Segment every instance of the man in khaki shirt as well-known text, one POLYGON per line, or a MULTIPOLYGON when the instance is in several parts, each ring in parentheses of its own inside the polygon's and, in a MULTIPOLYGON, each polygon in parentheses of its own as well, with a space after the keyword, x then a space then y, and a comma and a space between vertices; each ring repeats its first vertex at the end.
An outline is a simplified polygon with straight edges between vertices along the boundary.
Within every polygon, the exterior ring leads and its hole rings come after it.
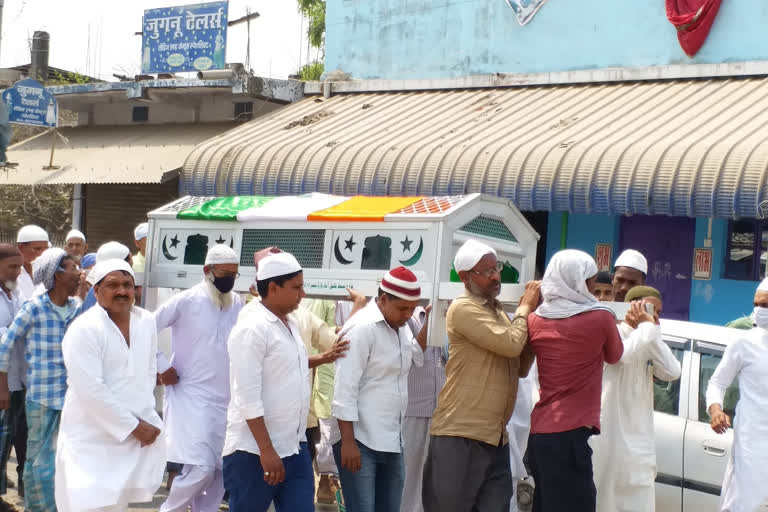
POLYGON ((452 303, 447 313, 447 327, 450 344, 450 355, 446 368, 446 382, 439 396, 432 423, 430 444, 423 482, 423 502, 425 512, 507 511, 513 491, 506 426, 513 412, 519 377, 526 376, 533 362, 534 355, 527 343, 527 315, 538 307, 540 282, 528 283, 514 318, 510 319, 496 299, 501 290, 500 274, 501 266, 492 248, 475 240, 469 240, 459 250, 454 261, 454 267, 465 286, 465 292, 452 303))

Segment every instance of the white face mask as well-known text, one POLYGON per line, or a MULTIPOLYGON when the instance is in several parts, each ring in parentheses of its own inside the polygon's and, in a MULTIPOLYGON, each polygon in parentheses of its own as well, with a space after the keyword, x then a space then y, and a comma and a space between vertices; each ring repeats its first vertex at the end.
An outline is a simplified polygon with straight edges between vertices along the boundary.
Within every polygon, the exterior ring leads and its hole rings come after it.
POLYGON ((755 307, 753 312, 754 320, 755 324, 759 327, 764 329, 768 329, 768 308, 759 307, 755 307))

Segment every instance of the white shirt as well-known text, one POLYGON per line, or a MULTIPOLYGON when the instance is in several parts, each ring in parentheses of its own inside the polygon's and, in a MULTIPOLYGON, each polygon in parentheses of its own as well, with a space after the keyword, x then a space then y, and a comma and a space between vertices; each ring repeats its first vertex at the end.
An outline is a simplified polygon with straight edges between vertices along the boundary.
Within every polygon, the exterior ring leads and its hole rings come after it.
POLYGON ((340 334, 340 338, 351 342, 345 357, 336 360, 336 376, 332 408, 333 416, 339 420, 354 422, 355 438, 370 449, 384 452, 401 453, 403 445, 402 427, 408 406, 408 377, 411 365, 422 366, 424 361, 423 351, 406 325, 396 331, 386 322, 376 301, 371 301, 368 305, 349 320, 340 334))
POLYGON ((154 391, 156 376, 157 331, 151 313, 139 308, 133 308, 130 321, 130 346, 104 309, 96 305, 72 323, 62 341, 62 350, 68 376, 68 387, 62 411, 56 451, 55 492, 58 512, 80 512, 125 503, 150 501, 162 482, 166 461, 165 443, 162 433, 151 446, 143 447, 131 434, 141 419, 161 429, 163 424, 155 411, 154 391))
POLYGON ((245 420, 263 417, 273 446, 279 457, 283 458, 299 453, 299 443, 306 442, 306 429, 310 398, 310 384, 307 351, 294 321, 288 318, 288 327, 259 301, 252 301, 241 313, 228 341, 230 368, 231 398, 227 414, 227 427, 223 455, 228 455, 238 450, 260 455, 260 449, 245 420))
POLYGON ((593 455, 594 479, 597 490, 597 511, 602 512, 614 512, 618 510, 653 510, 655 506, 654 484, 656 473, 656 462, 654 424, 653 376, 665 381, 675 381, 681 376, 681 366, 669 347, 662 340, 660 326, 649 322, 643 322, 635 330, 625 323, 617 326, 625 348, 619 363, 605 366, 602 383, 601 410, 601 434, 590 438, 589 442, 594 451, 593 455))
POLYGON ((734 441, 728 466, 724 480, 722 498, 722 510, 737 512, 752 512, 768 505, 768 488, 765 484, 765 476, 768 465, 768 371, 768 332, 760 327, 744 332, 744 337, 734 341, 727 347, 720 363, 711 378, 706 393, 707 408, 716 403, 722 406, 726 389, 738 377, 739 397, 733 422, 734 432, 734 441))
MULTIPOLYGON (((12 392, 23 390, 26 383, 27 364, 25 358, 25 346, 21 343, 16 343, 12 348, 9 356, 10 362, 7 379, 9 391, 12 392)), ((0 289, 0 338, 11 324, 22 305, 24 300, 18 287, 11 294, 10 299, 4 291, 0 289)))
POLYGON ((34 297, 36 289, 31 275, 27 273, 26 269, 22 266, 20 274, 17 279, 17 288, 19 291, 23 300, 28 300, 34 297))
POLYGON ((172 329, 171 344, 172 354, 168 360, 162 352, 158 354, 158 367, 162 373, 171 366, 175 368, 179 377, 179 383, 164 388, 164 421, 167 433, 168 460, 176 463, 222 467, 221 454, 225 439, 227 407, 230 397, 229 360, 227 352, 227 340, 242 308, 242 301, 239 295, 232 293, 232 305, 223 311, 216 307, 210 296, 205 281, 173 296, 155 311, 158 333, 167 328, 172 329))

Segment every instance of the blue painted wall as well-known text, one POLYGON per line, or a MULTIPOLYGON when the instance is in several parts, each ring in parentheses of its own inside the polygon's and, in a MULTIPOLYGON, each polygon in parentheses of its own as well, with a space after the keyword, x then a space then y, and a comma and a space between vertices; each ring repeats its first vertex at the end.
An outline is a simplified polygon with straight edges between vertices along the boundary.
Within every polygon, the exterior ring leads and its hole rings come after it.
MULTIPOLYGON (((741 281, 721 278, 723 277, 727 243, 728 221, 723 219, 714 219, 712 237, 713 243, 713 281, 693 281, 690 313, 691 321, 721 325, 750 313, 753 308, 753 298, 758 283, 751 281, 741 281)), ((704 241, 707 231, 707 219, 699 218, 697 222, 695 238, 696 247, 704 247, 704 241)))
MULTIPOLYGON (((751 312, 754 293, 758 283, 751 281, 739 281, 722 278, 726 253, 728 221, 723 219, 714 219, 712 237, 713 257, 713 279, 709 281, 693 281, 690 308, 690 321, 719 325, 723 325, 751 312)), ((593 255, 596 243, 612 243, 614 248, 614 260, 619 254, 620 216, 570 215, 568 221, 568 233, 567 240, 568 248, 579 249, 593 255)), ((551 259, 552 255, 560 249, 560 236, 562 224, 562 215, 552 213, 549 217, 549 226, 547 240, 547 263, 551 259)), ((695 247, 702 248, 707 234, 708 220, 700 217, 696 222, 695 247)))
POLYGON ((764 28, 768 25, 768 3, 764 0, 724 0, 706 44, 694 59, 688 58, 680 48, 674 27, 667 21, 663 0, 548 1, 528 25, 521 27, 505 0, 327 0, 326 71, 341 69, 357 78, 410 79, 451 77, 502 72, 525 73, 615 67, 634 67, 686 63, 716 63, 768 59, 768 39, 764 28))

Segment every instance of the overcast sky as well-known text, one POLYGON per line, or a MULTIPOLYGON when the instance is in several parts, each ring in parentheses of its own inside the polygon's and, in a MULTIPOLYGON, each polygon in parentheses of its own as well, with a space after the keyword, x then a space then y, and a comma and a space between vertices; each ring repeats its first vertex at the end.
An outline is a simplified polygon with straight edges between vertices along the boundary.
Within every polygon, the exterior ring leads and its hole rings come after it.
MULTIPOLYGON (((122 0, 5 0, 0 45, 0 68, 30 63, 29 45, 34 30, 46 30, 52 39, 49 65, 113 81, 112 73, 134 75, 140 73, 141 55, 141 37, 133 34, 141 29, 143 9, 199 3, 194 0, 122 0)), ((298 70, 300 62, 307 63, 306 38, 301 31, 306 25, 297 11, 295 0, 229 0, 230 21, 244 16, 248 7, 253 11, 260 13, 261 17, 251 22, 250 34, 251 38, 250 66, 257 75, 284 78, 298 70)), ((227 61, 245 63, 248 32, 246 23, 228 28, 227 61)), ((315 58, 316 50, 311 50, 311 57, 315 58)))

